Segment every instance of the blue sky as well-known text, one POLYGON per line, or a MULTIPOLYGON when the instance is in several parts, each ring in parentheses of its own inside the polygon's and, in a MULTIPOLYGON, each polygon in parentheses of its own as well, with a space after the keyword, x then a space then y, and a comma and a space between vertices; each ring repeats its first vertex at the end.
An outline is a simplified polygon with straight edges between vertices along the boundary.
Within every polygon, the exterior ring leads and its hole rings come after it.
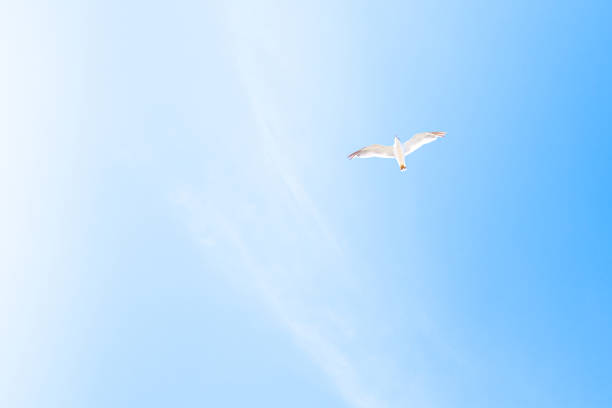
POLYGON ((211 2, 23 1, 1 6, 0 180, 3 192, 0 243, 0 406, 15 407, 131 407, 135 406, 234 407, 609 407, 612 403, 612 324, 610 144, 610 7, 603 2, 489 2, 467 1, 395 2, 211 2), (447 137, 408 156, 403 174, 392 160, 346 160, 346 154, 371 143, 391 144, 394 134, 405 140, 418 131, 446 130, 447 137))

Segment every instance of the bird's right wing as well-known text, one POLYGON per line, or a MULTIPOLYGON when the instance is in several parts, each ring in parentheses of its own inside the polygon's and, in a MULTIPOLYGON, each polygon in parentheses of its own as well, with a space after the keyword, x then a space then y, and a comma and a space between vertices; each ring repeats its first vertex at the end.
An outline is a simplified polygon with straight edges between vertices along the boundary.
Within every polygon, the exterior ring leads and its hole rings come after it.
POLYGON ((418 149, 424 145, 432 142, 440 138, 445 136, 446 132, 424 132, 415 134, 412 138, 405 142, 404 147, 404 156, 408 155, 418 149))
POLYGON ((355 157, 362 158, 378 157, 381 158, 394 158, 393 150, 392 146, 387 146, 376 144, 369 146, 365 147, 348 155, 348 159, 351 159, 355 157))

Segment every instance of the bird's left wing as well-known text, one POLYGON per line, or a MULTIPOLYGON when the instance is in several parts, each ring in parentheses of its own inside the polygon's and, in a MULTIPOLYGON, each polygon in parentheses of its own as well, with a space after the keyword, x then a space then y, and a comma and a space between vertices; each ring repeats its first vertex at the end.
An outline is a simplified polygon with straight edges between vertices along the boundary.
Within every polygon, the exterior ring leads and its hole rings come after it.
POLYGON ((376 157, 383 158, 394 158, 393 150, 392 146, 387 146, 375 144, 363 148, 348 155, 348 159, 351 159, 355 157, 364 158, 376 157))
POLYGON ((405 142, 404 147, 404 154, 405 156, 413 152, 418 149, 424 145, 432 142, 436 140, 441 137, 445 136, 446 132, 424 132, 415 134, 412 138, 405 142))

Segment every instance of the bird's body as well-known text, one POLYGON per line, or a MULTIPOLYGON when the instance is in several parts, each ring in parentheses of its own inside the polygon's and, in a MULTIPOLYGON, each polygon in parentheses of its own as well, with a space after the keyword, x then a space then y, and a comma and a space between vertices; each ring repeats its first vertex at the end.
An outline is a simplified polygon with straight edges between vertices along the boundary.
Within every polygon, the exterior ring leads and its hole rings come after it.
POLYGON ((412 138, 403 144, 402 144, 397 136, 395 137, 393 146, 386 146, 377 144, 365 147, 349 155, 348 158, 351 159, 355 157, 366 158, 374 157, 385 158, 395 158, 402 172, 406 170, 405 160, 405 156, 413 152, 426 144, 434 141, 441 137, 445 137, 445 132, 426 132, 415 134, 412 138))
POLYGON ((404 155, 404 151, 402 145, 402 144, 397 136, 394 139, 393 151, 395 159, 397 160, 398 164, 400 167, 400 171, 405 171, 406 169, 404 155))

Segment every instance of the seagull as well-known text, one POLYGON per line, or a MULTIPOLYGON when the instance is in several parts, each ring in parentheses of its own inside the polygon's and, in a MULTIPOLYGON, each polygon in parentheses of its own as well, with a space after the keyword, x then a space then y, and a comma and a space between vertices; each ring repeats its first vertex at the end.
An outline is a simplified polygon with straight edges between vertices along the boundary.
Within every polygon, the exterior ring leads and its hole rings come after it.
POLYGON ((406 167, 404 157, 418 149, 424 145, 432 142, 440 138, 445 136, 446 132, 438 132, 429 132, 417 133, 409 140, 402 144, 397 136, 395 136, 393 145, 389 146, 376 144, 365 147, 348 155, 348 159, 353 159, 354 157, 365 158, 375 157, 384 158, 395 158, 400 167, 400 171, 405 171, 406 167))

